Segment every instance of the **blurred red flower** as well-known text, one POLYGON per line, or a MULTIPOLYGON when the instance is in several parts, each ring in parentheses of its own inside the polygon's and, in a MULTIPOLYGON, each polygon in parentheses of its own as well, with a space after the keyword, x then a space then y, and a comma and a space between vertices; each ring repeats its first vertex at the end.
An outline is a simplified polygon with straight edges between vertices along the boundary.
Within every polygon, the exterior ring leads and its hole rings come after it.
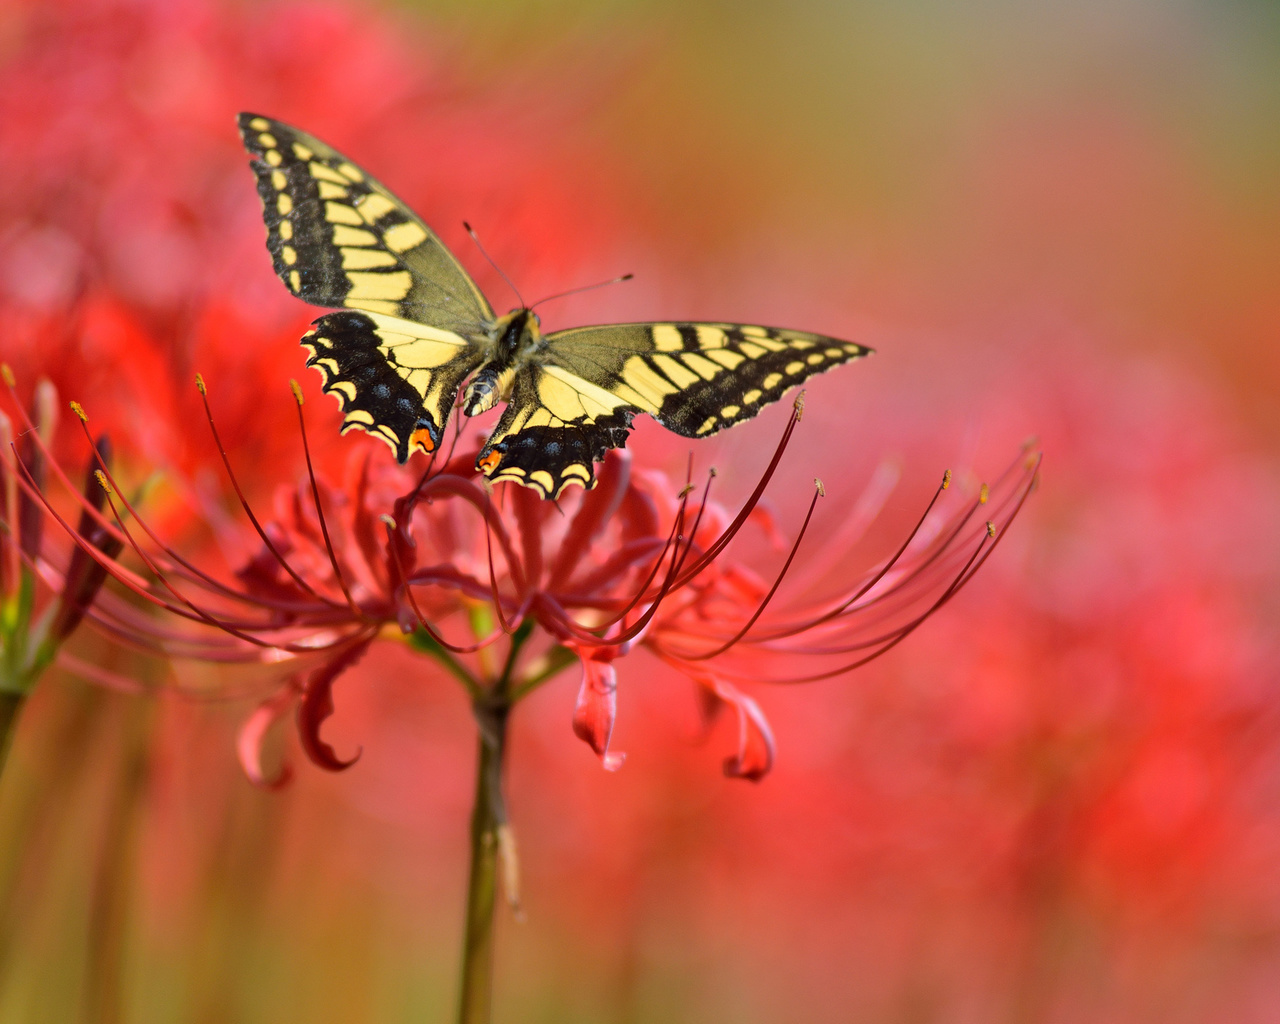
MULTIPOLYGON (((112 514, 81 498, 82 512, 117 551, 128 547, 151 579, 144 578, 80 535, 71 555, 124 586, 125 599, 108 593, 87 614, 111 636, 171 657, 250 662, 303 662, 245 725, 239 750, 251 779, 265 781, 257 748, 271 720, 288 711, 296 694, 301 741, 312 762, 334 771, 349 767, 318 734, 333 709, 332 686, 382 632, 417 635, 418 646, 440 658, 478 702, 496 681, 487 648, 512 636, 503 674, 512 704, 565 666, 564 649, 578 655, 584 675, 572 724, 610 768, 622 760, 608 751, 616 710, 615 661, 642 644, 703 687, 709 714, 724 703, 738 712, 739 750, 725 765, 727 774, 759 780, 773 764, 773 739, 759 707, 729 680, 798 682, 844 674, 896 646, 967 583, 998 542, 1034 486, 1040 457, 1029 453, 996 480, 994 496, 985 483, 971 500, 946 509, 950 472, 915 529, 884 564, 850 580, 845 547, 865 530, 876 510, 846 519, 846 535, 824 542, 818 577, 830 578, 830 559, 838 566, 832 594, 814 599, 811 584, 785 605, 773 600, 792 566, 822 489, 818 484, 804 524, 771 587, 742 563, 725 563, 724 552, 753 516, 801 417, 799 398, 772 461, 743 508, 733 516, 708 497, 714 473, 694 501, 692 483, 679 490, 660 473, 635 471, 626 452, 610 455, 593 492, 576 491, 556 505, 515 484, 489 494, 476 474, 472 450, 421 476, 365 454, 339 488, 310 473, 300 486, 278 491, 275 518, 262 523, 242 494, 212 418, 208 424, 260 550, 224 584, 163 543, 107 471, 100 476, 112 514), (134 607, 129 594, 184 620, 216 630, 213 636, 180 632, 134 607), (519 667, 515 661, 535 624, 540 629, 519 667), (797 669, 809 657, 820 660, 816 670, 797 669)), ((31 474, 18 467, 27 500, 39 500, 72 537, 69 521, 55 511, 31 474)), ((301 425, 303 396, 294 386, 301 425)))
MULTIPOLYGON (((1230 406, 1159 358, 1132 363, 1089 347, 1050 310, 1018 310, 1035 350, 1017 360, 1010 340, 926 348, 948 390, 890 378, 847 414, 870 447, 934 458, 939 434, 975 421, 1000 442, 1037 430, 1053 463, 1047 485, 957 610, 838 690, 768 690, 769 715, 785 747, 773 784, 745 794, 692 771, 678 747, 621 776, 577 771, 563 736, 572 694, 528 702, 514 793, 541 921, 577 916, 556 938, 543 928, 509 936, 524 973, 509 997, 557 1008, 595 996, 641 1018, 661 991, 709 1019, 753 1005, 759 1019, 1271 1020, 1277 1001, 1277 789, 1275 465, 1238 436, 1230 406)), ((565 195, 584 193, 570 172, 530 142, 536 102, 489 101, 520 116, 476 117, 432 52, 404 48, 387 22, 337 6, 71 1, 6 5, 0 82, 0 296, 5 350, 25 388, 45 373, 119 443, 119 490, 132 497, 152 464, 174 469, 142 506, 151 526, 266 599, 256 613, 355 658, 369 628, 351 613, 318 530, 314 500, 301 469, 289 402, 263 400, 263 385, 296 374, 306 310, 289 303, 263 256, 260 220, 230 119, 235 109, 266 109, 359 153, 443 231, 502 191, 512 247, 498 258, 549 285, 566 284, 565 195), (214 476, 190 381, 197 368, 211 381, 226 448, 254 508, 278 490, 264 529, 319 600, 286 573, 256 533, 225 527, 234 504, 214 476), (315 618, 290 622, 280 607, 301 599, 315 618)), ((432 688, 410 686, 410 655, 382 642, 349 671, 331 747, 317 746, 326 703, 315 696, 303 730, 312 756, 342 760, 364 741, 367 770, 277 800, 267 812, 212 771, 228 740, 206 726, 220 709, 165 701, 146 818, 146 898, 185 906, 193 974, 214 956, 205 1019, 231 1019, 230 1000, 261 997, 226 966, 280 945, 280 920, 297 918, 292 954, 313 960, 306 985, 264 959, 243 976, 326 999, 328 976, 363 977, 350 958, 328 960, 363 925, 380 967, 421 953, 386 921, 420 932, 455 912, 444 891, 458 865, 437 821, 461 811, 467 785, 447 757, 468 752, 445 734, 462 716, 432 688)), ((647 677, 660 654, 685 663, 735 635, 771 588, 768 553, 742 530, 743 558, 719 561, 665 602, 627 652, 565 636, 583 666, 574 729, 607 757, 612 743, 647 754, 681 712, 662 679, 647 677)), ((382 510, 417 484, 376 463, 367 470, 368 508, 353 500, 366 469, 327 429, 312 429, 320 499, 351 596, 391 633, 417 618, 395 590, 382 510)), ((451 530, 453 582, 415 588, 423 615, 450 643, 502 628, 470 616, 493 601, 484 520, 501 521, 516 565, 525 565, 520 498, 496 499, 489 514, 455 496, 416 510, 406 570, 425 573, 437 531, 451 530)), ((749 775, 773 756, 750 682, 701 676, 698 691, 731 703, 740 743, 731 768, 749 775)), ((242 731, 242 758, 266 781, 258 743, 272 720, 332 686, 334 661, 313 650, 296 684, 281 689, 242 731)), ((810 603, 809 622, 836 606, 813 601, 839 571, 834 530, 786 578, 768 614, 810 603)), ((653 504, 648 559, 668 541, 684 483, 631 468, 627 492, 653 504)), ((504 613, 519 611, 521 594, 494 526, 494 568, 504 613)), ((830 446, 820 464, 828 481, 866 472, 856 453, 830 446)), ((54 447, 80 494, 84 443, 66 430, 54 447)), ((199 654, 263 655, 253 644, 207 629, 199 654)), ((782 659, 744 643, 730 649, 751 676, 782 659)), ((695 539, 711 537, 733 519, 708 501, 695 539)), ((46 530, 49 564, 70 569, 71 543, 46 530)), ((386 1005, 385 976, 371 969, 361 1009, 386 1005)), ((46 768, 79 764, 49 735, 46 768)), ((549 539, 541 554, 545 594, 560 550, 549 539)), ((62 894, 81 913, 81 889, 55 880, 46 889, 62 894)), ((54 858, 35 845, 24 883, 54 858)), ((998 225, 1007 190, 978 214, 998 225)), ((72 525, 80 513, 65 492, 54 503, 72 525)), ((116 766, 85 750, 85 774, 116 766)), ((835 295, 787 300, 829 311, 835 295)), ((687 523, 702 504, 700 488, 684 499, 687 523)), ((906 337, 879 346, 887 352, 922 344, 906 337)), ((603 612, 573 609, 592 628, 603 612)), ((115 595, 100 610, 131 609, 115 595)))

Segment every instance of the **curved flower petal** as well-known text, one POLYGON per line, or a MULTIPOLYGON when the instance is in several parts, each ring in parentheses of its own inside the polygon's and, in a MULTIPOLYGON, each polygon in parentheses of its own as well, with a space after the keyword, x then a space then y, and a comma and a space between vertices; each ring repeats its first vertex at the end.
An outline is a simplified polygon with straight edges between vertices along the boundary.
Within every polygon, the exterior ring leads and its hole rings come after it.
POLYGON ((372 642, 371 636, 347 648, 343 653, 314 671, 308 680, 298 710, 299 735, 303 748, 310 760, 318 766, 331 771, 342 771, 352 766, 359 758, 362 751, 358 750, 350 760, 344 761, 338 758, 332 747, 319 736, 319 728, 333 712, 332 686, 340 674, 358 661, 372 642))
POLYGON ((269 729, 286 714, 297 700, 297 692, 294 682, 290 683, 261 703, 242 725, 237 736, 237 752, 243 771, 254 785, 271 790, 282 788, 291 780, 293 772, 291 765, 284 764, 274 779, 268 779, 262 765, 262 745, 269 729))
POLYGON ((614 449, 609 451, 598 473, 598 486, 583 496, 581 503, 566 531, 549 575, 548 589, 563 589, 579 567, 590 548, 611 521, 629 490, 631 471, 631 456, 625 449, 614 449))
POLYGON ((725 680, 713 680, 711 684, 715 693, 720 699, 734 708, 738 716, 738 750, 735 755, 725 759, 724 771, 727 776, 742 778, 758 782, 771 770, 775 755, 775 744, 771 729, 757 702, 739 691, 725 680))
POLYGON ((605 770, 614 771, 621 767, 626 754, 608 750, 616 716, 616 695, 617 685, 616 670, 612 663, 620 652, 617 648, 599 648, 568 643, 569 647, 576 652, 583 666, 583 678, 573 716, 573 728, 576 735, 590 745, 600 759, 605 770))

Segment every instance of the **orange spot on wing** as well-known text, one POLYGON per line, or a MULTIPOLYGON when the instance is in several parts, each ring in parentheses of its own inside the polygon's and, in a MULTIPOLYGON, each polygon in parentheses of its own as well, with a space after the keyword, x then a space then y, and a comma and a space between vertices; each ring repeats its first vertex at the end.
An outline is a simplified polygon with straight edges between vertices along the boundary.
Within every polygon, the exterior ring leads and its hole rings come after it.
POLYGON ((435 443, 431 436, 430 432, 425 428, 419 428, 412 433, 410 439, 410 446, 417 445, 421 447, 425 452, 430 453, 435 450, 435 443))
POLYGON ((486 476, 491 474, 498 466, 502 458, 501 453, 495 451, 491 451, 477 461, 477 465, 486 476))

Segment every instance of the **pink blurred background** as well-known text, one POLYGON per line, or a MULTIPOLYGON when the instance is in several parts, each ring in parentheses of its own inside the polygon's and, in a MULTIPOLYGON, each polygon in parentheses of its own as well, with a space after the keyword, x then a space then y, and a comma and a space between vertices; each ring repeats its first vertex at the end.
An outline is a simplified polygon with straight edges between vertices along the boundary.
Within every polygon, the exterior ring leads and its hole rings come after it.
MULTIPOLYGON (((546 325, 659 317, 738 319, 825 331, 873 345, 875 358, 814 381, 800 435, 772 492, 781 525, 793 529, 815 474, 828 485, 827 527, 886 461, 903 473, 888 515, 894 530, 916 514, 944 467, 995 473, 1034 432, 1046 451, 1041 490, 972 587, 900 648, 848 679, 756 691, 780 745, 776 770, 756 787, 720 776, 727 729, 701 740, 690 687, 634 657, 620 669, 619 773, 606 773, 570 729, 576 671, 541 689, 516 712, 509 772, 528 920, 500 922, 496 1019, 507 1021, 1266 1022, 1280 1018, 1280 486, 1280 13, 1269 3, 1153 0, 1062 5, 533 3, 391 5, 11 0, 0 6, 0 301, 7 326, 0 352, 28 382, 43 371, 113 431, 134 474, 155 468, 218 490, 188 380, 205 373, 230 446, 260 499, 300 469, 284 381, 300 376, 317 435, 337 421, 295 343, 310 316, 274 280, 232 115, 245 107, 295 122, 343 149, 413 204, 456 250, 501 309, 509 296, 460 231, 465 216, 528 298, 632 270, 636 281, 548 306, 546 325)), ((282 794, 255 791, 234 763, 234 733, 251 702, 115 695, 53 672, 29 706, 0 795, 0 1021, 447 1021, 455 999, 474 735, 463 693, 426 663, 389 644, 341 681, 326 736, 363 759, 339 777, 306 767, 282 794)), ((784 419, 777 409, 695 451, 739 497, 758 475, 784 419)), ((629 445, 648 464, 679 467, 688 449, 646 422, 629 445)), ((83 636, 79 652, 168 684, 163 666, 134 663, 83 636)), ((208 538, 162 502, 158 516, 191 546, 208 538)), ((180 666, 177 680, 213 692, 235 680, 180 666)), ((322 440, 331 459, 365 440, 322 440)))

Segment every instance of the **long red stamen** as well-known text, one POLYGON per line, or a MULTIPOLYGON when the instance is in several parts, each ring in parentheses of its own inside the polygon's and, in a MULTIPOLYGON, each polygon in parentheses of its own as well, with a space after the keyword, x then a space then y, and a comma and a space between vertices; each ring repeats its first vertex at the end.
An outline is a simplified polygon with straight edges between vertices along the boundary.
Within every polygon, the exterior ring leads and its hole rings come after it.
MULTIPOLYGON (((851 594, 825 613, 788 626, 776 628, 768 634, 755 638, 761 642, 786 638, 809 630, 840 617, 850 610, 857 602, 883 580, 903 556, 920 532, 944 491, 949 487, 951 475, 947 470, 941 483, 915 525, 900 546, 886 562, 851 594)), ((938 551, 945 550, 946 545, 942 545, 938 551)), ((926 560, 917 570, 928 564, 926 560)))
POLYGON ((796 556, 812 518, 818 499, 825 493, 820 481, 814 481, 817 485, 801 528, 782 567, 773 584, 754 612, 735 635, 718 647, 700 654, 689 656, 688 660, 695 661, 706 660, 723 653, 743 639, 764 612, 775 595, 796 556))
MULTIPOLYGON (((492 532, 490 527, 491 513, 491 506, 486 508, 483 518, 485 529, 487 561, 493 605, 499 624, 504 632, 510 634, 518 628, 519 622, 513 624, 508 622, 505 617, 502 606, 502 600, 498 585, 493 557, 492 538, 492 532)), ((522 596, 521 601, 521 607, 525 606, 528 595, 522 588, 519 592, 522 596)))
MULTIPOLYGON (((138 615, 127 615, 138 610, 132 606, 121 603, 115 611, 109 611, 106 606, 113 601, 114 595, 100 593, 84 615, 100 629, 115 637, 126 646, 144 653, 175 657, 193 657, 205 660, 228 662, 261 661, 261 654, 249 655, 241 645, 223 646, 211 640, 200 640, 158 627, 153 619, 138 615), (174 644, 185 644, 191 649, 182 649, 174 644)), ((55 573, 43 558, 39 563, 23 553, 21 562, 55 591, 62 590, 66 579, 55 573)), ((131 585, 130 581, 104 568, 105 572, 141 596, 177 615, 190 619, 195 618, 179 608, 161 601, 131 585)), ((137 580, 138 584, 145 588, 145 581, 137 580)))
MULTIPOLYGON (((182 614, 181 610, 151 593, 147 581, 121 566, 116 560, 109 558, 77 533, 65 519, 55 510, 38 487, 26 468, 11 447, 16 466, 20 473, 19 482, 24 493, 43 504, 47 512, 87 555, 108 571, 113 578, 139 596, 164 609, 182 614)), ((119 533, 125 541, 129 541, 127 533, 119 533)), ((34 569, 35 563, 33 558, 28 564, 34 569)))
MULTIPOLYGON (((1022 456, 997 478, 997 486, 1001 486, 1020 465, 1024 480, 1001 498, 993 510, 995 520, 985 523, 979 542, 954 574, 946 588, 919 613, 885 633, 852 643, 819 647, 780 645, 776 640, 795 633, 773 634, 744 641, 757 651, 784 654, 829 655, 877 648, 872 653, 853 662, 819 674, 794 678, 767 680, 775 682, 804 682, 827 678, 854 669, 891 649, 954 597, 973 577, 989 557, 1021 510, 1036 484, 1041 455, 1022 456)), ((848 610, 848 614, 858 613, 859 631, 866 635, 866 609, 879 601, 879 607, 871 621, 883 621, 902 611, 923 596, 922 588, 930 584, 914 571, 891 585, 888 591, 871 602, 848 610)), ((700 658, 659 643, 653 644, 655 651, 674 665, 686 664, 700 658)), ((672 639, 679 637, 680 644, 695 644, 705 638, 705 631, 687 633, 678 629, 672 639)), ((759 672, 739 672, 722 665, 718 670, 739 678, 759 680, 759 672)), ((981 499, 962 518, 967 521, 982 503, 981 499)), ((951 548, 955 532, 944 541, 944 549, 951 548)), ((928 561, 941 565, 935 551, 928 561)), ((829 621, 825 615, 817 624, 829 621)))
POLYGON ((364 621, 369 621, 363 610, 358 607, 351 594, 335 555, 324 515, 317 481, 314 472, 306 429, 301 388, 295 380, 291 380, 290 385, 295 398, 308 475, 314 503, 327 555, 337 581, 352 614, 364 621))
POLYGON ((468 645, 456 645, 447 641, 430 625, 421 611, 414 595, 402 562, 394 536, 395 523, 388 515, 381 517, 387 532, 388 550, 397 570, 399 583, 403 588, 410 606, 421 628, 440 646, 454 653, 463 654, 474 653, 490 645, 509 630, 497 629, 488 637, 474 644, 468 645))
POLYGON ((803 411, 803 391, 795 401, 789 420, 773 456, 758 484, 735 518, 722 534, 692 566, 681 576, 672 589, 682 588, 714 561, 743 526, 759 501, 778 466, 803 411))
MULTIPOLYGON (((930 553, 918 561, 886 591, 855 607, 850 606, 839 611, 841 615, 853 613, 863 614, 870 607, 887 601, 895 594, 906 590, 909 585, 923 578, 925 571, 942 561, 958 537, 979 509, 986 505, 991 488, 984 484, 977 499, 969 505, 964 515, 959 517, 949 534, 932 542, 930 553)), ((1030 463, 1023 456, 1010 464, 997 478, 992 488, 1002 489, 1007 478, 1021 462, 1029 478, 1028 488, 1034 487, 1034 476, 1041 460, 1038 454, 1030 463)), ((992 519, 999 519, 1009 501, 1018 496, 1018 508, 1029 491, 1021 492, 1017 488, 1002 497, 998 505, 991 509, 992 519)), ((855 601, 866 593, 869 588, 864 588, 850 600, 855 601)))
MULTIPOLYGON (((998 530, 992 522, 987 523, 980 543, 943 593, 921 614, 891 633, 859 645, 863 649, 869 645, 879 643, 883 645, 871 654, 836 669, 808 676, 771 680, 782 683, 801 683, 821 680, 851 671, 877 658, 902 641, 958 593, 972 578, 994 551, 1022 509, 1027 499, 1034 489, 1042 456, 1038 454, 1023 464, 1029 476, 1027 485, 1019 489, 1014 506, 998 530)), ((805 653, 819 653, 810 649, 805 653)))
POLYGON ((332 599, 318 593, 291 566, 262 527, 247 500, 232 469, 225 447, 222 442, 210 409, 205 382, 201 376, 197 373, 196 382, 206 414, 206 417, 224 468, 242 508, 261 541, 279 565, 294 581, 300 588, 322 602, 337 605, 332 599))
MULTIPOLYGON (((152 592, 147 582, 122 566, 76 533, 66 521, 52 507, 42 492, 36 488, 25 467, 18 463, 25 477, 21 482, 25 492, 43 505, 47 512, 86 554, 107 572, 111 577, 144 600, 181 618, 210 625, 256 646, 298 654, 313 653, 330 645, 272 643, 258 639, 242 631, 241 626, 267 631, 282 628, 275 624, 252 623, 246 624, 219 620, 198 608, 172 587, 159 571, 156 563, 141 550, 128 530, 124 528, 119 513, 111 499, 111 491, 104 474, 99 478, 107 492, 107 499, 125 542, 135 551, 157 578, 187 609, 162 598, 152 592)), ((107 628, 127 639, 142 641, 104 623, 107 628)), ((102 620, 91 613, 96 623, 102 620)))
POLYGON ((857 669, 883 655, 903 641, 955 595, 968 577, 966 575, 984 549, 990 551, 991 547, 986 542, 991 538, 985 533, 982 540, 953 582, 935 602, 917 617, 883 640, 879 649, 866 656, 832 670, 807 676, 774 681, 792 683, 812 682, 835 677, 857 669))
MULTIPOLYGON (((677 555, 673 555, 672 565, 676 566, 676 558, 678 554, 678 540, 681 534, 689 491, 687 487, 681 494, 681 504, 670 531, 644 582, 634 593, 630 600, 618 611, 591 629, 596 633, 622 620, 639 604, 644 600, 666 557, 668 551, 675 546, 677 555)), ((698 515, 699 519, 705 505, 706 491, 704 490, 703 503, 700 507, 698 515)), ((694 534, 698 526, 695 520, 694 534)), ((707 484, 708 490, 710 485, 710 475, 707 484)))
POLYGON ((681 502, 676 519, 676 531, 671 565, 658 592, 651 600, 647 609, 636 622, 619 633, 606 639, 595 637, 596 644, 620 645, 635 639, 643 633, 656 614, 667 595, 675 589, 676 582, 692 545, 692 540, 688 540, 681 550, 681 541, 685 539, 681 532, 687 508, 688 497, 693 485, 687 485, 681 496, 681 502))
POLYGON ((661 601, 669 592, 683 562, 683 554, 687 554, 688 544, 681 553, 682 528, 691 487, 687 486, 681 493, 679 506, 668 542, 664 546, 645 584, 638 590, 621 614, 614 616, 604 624, 587 627, 568 615, 554 599, 544 595, 550 605, 558 609, 564 625, 578 642, 592 646, 614 646, 630 641, 644 631, 656 612, 661 601), (663 582, 649 607, 637 622, 617 635, 603 638, 597 634, 617 622, 647 594, 649 586, 660 567, 668 549, 672 550, 672 561, 663 582))
MULTIPOLYGON (((115 492, 105 473, 99 470, 99 480, 106 492, 106 500, 125 543, 134 551, 165 589, 187 609, 171 603, 154 594, 145 580, 126 570, 73 531, 68 523, 56 512, 29 478, 25 481, 28 489, 81 548, 114 578, 144 599, 176 615, 212 626, 258 647, 287 651, 291 653, 310 653, 318 648, 314 646, 268 642, 243 631, 236 623, 218 619, 197 606, 174 588, 155 561, 141 548, 125 525, 113 498, 115 492)), ((270 630, 280 627, 272 624, 259 625, 255 623, 248 627, 270 630)))
MULTIPOLYGON (((106 500, 120 529, 122 530, 129 545, 164 588, 191 611, 198 620, 229 633, 247 642, 264 648, 289 649, 288 645, 281 645, 269 642, 242 631, 224 620, 220 620, 199 607, 181 593, 171 584, 157 565, 136 542, 133 536, 124 523, 113 499, 113 490, 109 484, 105 473, 99 478, 107 492, 106 500)), ((170 607, 169 610, 182 614, 180 609, 170 607)))
POLYGON ((674 534, 669 532, 666 542, 651 538, 640 538, 626 543, 597 568, 577 582, 572 591, 558 591, 558 597, 565 604, 608 611, 617 609, 617 599, 609 595, 608 587, 614 582, 622 578, 631 570, 651 563, 654 558, 664 556, 674 534))
MULTIPOLYGON (((205 585, 230 598, 267 607, 251 596, 238 591, 200 569, 172 549, 157 535, 129 501, 110 469, 103 461, 97 444, 87 426, 87 416, 78 402, 72 402, 71 406, 79 421, 82 433, 96 456, 111 490, 129 515, 163 554, 163 558, 153 560, 190 581, 205 585)), ((123 544, 127 542, 127 532, 119 525, 106 517, 72 486, 56 460, 49 459, 49 463, 61 481, 75 493, 83 511, 114 539, 123 544)))
MULTIPOLYGON (((223 643, 218 636, 202 637, 181 634, 156 626, 155 620, 144 616, 127 614, 135 607, 114 600, 114 595, 101 594, 85 615, 98 627, 136 650, 178 658, 188 658, 229 663, 263 661, 257 648, 246 648, 229 635, 223 643)), ((302 656, 314 653, 321 653, 349 642, 352 634, 337 633, 330 641, 323 643, 292 644, 290 653, 302 656)), ((256 628, 263 633, 297 630, 296 626, 234 623, 242 628, 256 628)), ((176 615, 186 620, 199 621, 183 610, 165 605, 176 615)), ((285 650, 283 644, 276 649, 285 650)))
MULTIPOLYGON (((878 465, 856 500, 850 513, 842 516, 834 528, 835 532, 824 536, 822 552, 847 552, 864 539, 870 527, 878 519, 901 476, 900 468, 895 461, 886 461, 878 465)), ((790 579, 799 592, 813 592, 831 573, 833 565, 829 557, 815 557, 793 570, 790 579)))
POLYGON ((84 661, 69 654, 63 649, 59 649, 56 658, 56 664, 76 676, 96 683, 116 692, 134 695, 146 692, 148 687, 138 681, 103 668, 99 665, 84 661))
MULTIPOLYGON (((936 538, 930 543, 927 554, 922 554, 906 572, 881 593, 862 603, 857 603, 883 580, 899 562, 920 533, 944 491, 949 488, 951 475, 949 470, 922 515, 901 546, 882 566, 851 594, 825 613, 790 625, 777 627, 767 635, 756 638, 761 642, 781 639, 811 630, 825 623, 854 614, 865 617, 868 609, 885 604, 896 598, 900 601, 915 600, 903 596, 912 584, 924 578, 924 574, 944 557, 986 499, 981 496, 969 505, 966 512, 957 518, 947 534, 936 538)), ((890 616, 894 609, 888 608, 881 613, 880 618, 890 616)), ((997 486, 1009 474, 1007 469, 997 480, 997 486)))
POLYGON ((523 593, 526 589, 523 566, 516 554, 510 537, 501 521, 494 512, 492 503, 487 492, 469 480, 445 474, 439 474, 431 479, 418 497, 428 500, 438 494, 461 497, 483 516, 492 529, 508 565, 508 569, 517 592, 523 593))

